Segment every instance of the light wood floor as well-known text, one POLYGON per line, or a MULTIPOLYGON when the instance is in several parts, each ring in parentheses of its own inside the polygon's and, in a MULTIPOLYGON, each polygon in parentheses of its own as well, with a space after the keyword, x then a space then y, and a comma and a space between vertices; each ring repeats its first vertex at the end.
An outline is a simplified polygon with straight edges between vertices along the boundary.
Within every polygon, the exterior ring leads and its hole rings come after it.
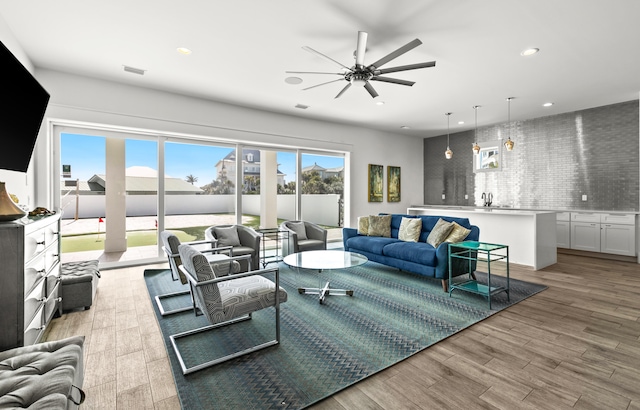
MULTIPOLYGON (((465 330, 388 369, 361 382, 315 405, 312 409, 494 409, 640 409, 640 264, 560 254, 558 264, 538 272, 518 265, 511 265, 511 277, 548 285, 548 289, 465 330)), ((101 408, 116 409, 135 408, 178 409, 179 405, 166 353, 142 278, 143 267, 104 271, 95 306, 87 311, 69 313, 54 321, 48 338, 52 340, 81 333, 87 337, 85 387, 87 399, 83 408, 101 408)))

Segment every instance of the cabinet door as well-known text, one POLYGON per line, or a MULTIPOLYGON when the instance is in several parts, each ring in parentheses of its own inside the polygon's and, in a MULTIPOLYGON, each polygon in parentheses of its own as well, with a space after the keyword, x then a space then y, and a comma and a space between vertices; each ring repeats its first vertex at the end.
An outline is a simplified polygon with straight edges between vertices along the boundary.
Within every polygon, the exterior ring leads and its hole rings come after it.
POLYGON ((571 234, 570 229, 570 222, 566 221, 557 221, 557 248, 570 248, 570 238, 571 234))
POLYGON ((571 221, 571 249, 572 249, 596 252, 600 252, 600 239, 601 241, 600 227, 600 223, 576 222, 571 221))
POLYGON ((635 225, 602 224, 601 231, 601 252, 621 255, 634 256, 636 255, 635 234, 635 225))

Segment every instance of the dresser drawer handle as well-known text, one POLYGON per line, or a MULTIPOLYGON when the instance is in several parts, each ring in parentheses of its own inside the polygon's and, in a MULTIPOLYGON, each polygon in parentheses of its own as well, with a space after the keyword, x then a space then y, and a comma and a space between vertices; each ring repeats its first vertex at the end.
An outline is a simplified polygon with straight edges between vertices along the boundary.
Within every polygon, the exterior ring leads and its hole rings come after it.
POLYGON ((36 245, 44 245, 46 244, 46 240, 42 240, 44 241, 38 241, 37 240, 36 245))

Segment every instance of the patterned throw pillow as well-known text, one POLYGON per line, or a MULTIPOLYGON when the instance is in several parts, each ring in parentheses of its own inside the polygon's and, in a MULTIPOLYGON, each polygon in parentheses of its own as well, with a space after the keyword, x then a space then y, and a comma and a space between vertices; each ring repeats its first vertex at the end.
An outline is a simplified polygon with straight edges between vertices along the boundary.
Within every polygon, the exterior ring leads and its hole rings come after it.
POLYGON ((453 229, 453 225, 451 222, 447 222, 440 218, 430 233, 428 237, 426 242, 430 244, 436 249, 448 236, 453 229))
POLYGON ((299 241, 303 240, 307 240, 308 238, 306 234, 306 228, 303 221, 298 221, 300 222, 289 222, 288 221, 287 226, 297 234, 297 240, 299 241))
POLYGON ((398 235, 398 239, 403 241, 414 242, 418 242, 420 235, 422 227, 422 218, 409 218, 403 217, 400 225, 398 235))
POLYGON ((391 215, 382 215, 378 216, 370 215, 369 220, 368 236, 391 237, 391 215))
POLYGON ((455 222, 452 222, 453 228, 450 233, 447 237, 444 242, 457 243, 462 242, 468 235, 472 231, 460 225, 455 222))
POLYGON ((358 217, 358 234, 363 235, 368 235, 369 223, 369 218, 368 216, 358 217))
POLYGON ((240 246, 240 242, 236 226, 232 226, 230 227, 214 227, 214 232, 218 242, 218 247, 231 246, 240 246))

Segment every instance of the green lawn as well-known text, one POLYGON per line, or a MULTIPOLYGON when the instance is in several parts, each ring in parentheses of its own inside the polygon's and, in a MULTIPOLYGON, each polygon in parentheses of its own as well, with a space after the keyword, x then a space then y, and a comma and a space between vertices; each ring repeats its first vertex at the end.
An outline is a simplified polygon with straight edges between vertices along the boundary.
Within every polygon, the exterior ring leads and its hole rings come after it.
MULTIPOLYGON (((66 236, 62 236, 61 245, 61 252, 67 253, 98 250, 104 250, 105 233, 86 233, 88 234, 66 236)), ((143 231, 127 231, 127 247, 148 246, 157 245, 157 230, 145 230, 143 231)), ((181 242, 204 240, 204 231, 210 226, 198 226, 194 227, 190 227, 170 229, 179 238, 181 242)), ((259 227, 259 217, 251 215, 245 215, 251 218, 243 224, 256 229, 259 227)), ((284 221, 278 218, 278 225, 284 221)))

